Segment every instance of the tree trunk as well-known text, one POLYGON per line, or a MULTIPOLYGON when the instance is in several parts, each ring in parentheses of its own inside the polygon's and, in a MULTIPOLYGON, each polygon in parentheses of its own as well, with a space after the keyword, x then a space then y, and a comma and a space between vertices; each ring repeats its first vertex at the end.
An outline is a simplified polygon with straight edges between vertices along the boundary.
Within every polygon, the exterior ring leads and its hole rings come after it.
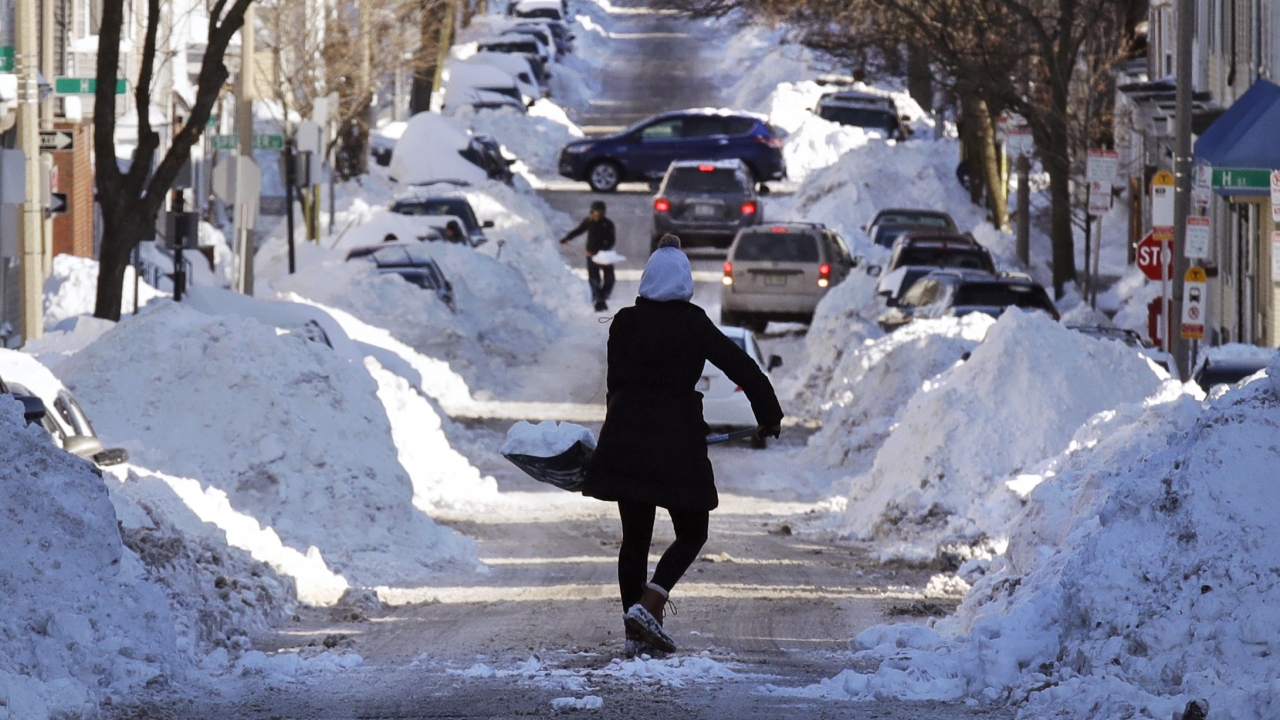
POLYGON ((99 269, 94 316, 117 322, 121 316, 125 272, 130 263, 130 256, 134 247, 148 235, 148 229, 154 228, 155 217, 150 218, 150 222, 133 220, 123 210, 103 208, 103 238, 99 260, 99 269))
POLYGON ((1066 284, 1076 279, 1076 269, 1074 263, 1074 243, 1071 213, 1069 137, 1065 101, 1059 112, 1053 112, 1045 120, 1047 139, 1046 151, 1042 155, 1042 160, 1048 173, 1052 208, 1051 236, 1053 252, 1053 280, 1056 299, 1063 296, 1066 284))
POLYGON ((988 106, 983 100, 977 100, 973 104, 976 115, 973 119, 976 132, 981 171, 971 162, 974 181, 981 178, 985 186, 986 197, 993 224, 1002 230, 1008 230, 1007 188, 1000 167, 1000 160, 997 148, 994 127, 988 106))
POLYGON ((413 78, 410 102, 410 114, 430 111, 431 95, 435 88, 438 61, 437 44, 441 34, 442 26, 449 19, 450 0, 424 0, 422 15, 422 26, 420 32, 422 48, 413 78))
POLYGON ((980 146, 977 102, 975 96, 969 92, 961 91, 961 109, 962 115, 959 128, 963 160, 967 164, 969 176, 969 191, 971 202, 976 205, 982 204, 984 183, 980 146))
POLYGON ((929 54, 923 47, 914 46, 907 49, 907 83, 909 95, 915 100, 926 113, 931 113, 933 109, 933 75, 930 67, 929 54))

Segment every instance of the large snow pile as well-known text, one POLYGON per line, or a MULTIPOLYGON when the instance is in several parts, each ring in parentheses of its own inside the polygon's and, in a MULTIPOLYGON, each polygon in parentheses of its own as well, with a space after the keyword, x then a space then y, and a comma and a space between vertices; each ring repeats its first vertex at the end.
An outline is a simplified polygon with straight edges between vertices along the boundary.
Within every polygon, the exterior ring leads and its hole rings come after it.
POLYGON ((458 152, 466 149, 470 141, 467 131, 451 120, 435 113, 423 112, 412 116, 395 144, 389 169, 391 176, 403 183, 422 183, 445 180, 458 180, 470 182, 481 182, 487 179, 486 172, 461 156, 458 152))
MULTIPOLYGON (((46 280, 43 288, 44 322, 46 331, 54 330, 67 319, 93 313, 95 307, 98 277, 98 264, 96 260, 63 254, 53 257, 50 277, 46 280)), ((122 312, 132 312, 134 308, 134 271, 131 264, 125 269, 124 290, 122 301, 122 312)), ((144 307, 149 301, 163 294, 145 282, 138 280, 138 300, 144 307)))
POLYGON ((972 352, 970 359, 927 383, 909 402, 898 423, 880 449, 870 472, 854 479, 845 516, 845 528, 859 538, 895 539, 906 545, 898 551, 929 558, 942 543, 1000 541, 1020 506, 1020 498, 1008 485, 1023 469, 1065 450, 1076 430, 1096 413, 1111 410, 1122 403, 1137 403, 1158 390, 1163 380, 1149 360, 1119 342, 1095 340, 1065 328, 1045 314, 1011 308, 989 329, 985 341, 972 352))
POLYGON ((1006 554, 993 560, 955 615, 934 627, 880 626, 858 636, 855 659, 883 661, 871 675, 848 671, 822 684, 783 693, 844 698, 955 699, 967 695, 1019 703, 1021 718, 1169 718, 1194 698, 1208 698, 1211 716, 1234 720, 1263 720, 1280 714, 1280 656, 1276 652, 1280 622, 1280 581, 1274 563, 1280 548, 1280 486, 1274 482, 1280 424, 1280 362, 1273 362, 1266 376, 1203 404, 1174 384, 1146 407, 1125 404, 1081 429, 1068 452, 1038 470, 1045 478, 1030 494, 1027 509, 1013 529, 1006 554))
POLYGON ((959 362, 980 343, 995 320, 981 312, 960 317, 917 321, 877 340, 865 340, 840 359, 822 396, 830 403, 821 431, 811 437, 803 457, 830 467, 839 467, 856 474, 869 470, 876 453, 896 423, 900 412, 927 381, 959 362))
MULTIPOLYGON (((230 316, 211 317, 168 301, 121 322, 114 330, 58 366, 58 374, 76 394, 107 444, 126 446, 137 463, 166 475, 195 478, 225 495, 230 507, 267 527, 288 547, 359 587, 420 581, 441 564, 473 560, 474 546, 438 526, 412 504, 413 485, 397 458, 386 413, 376 397, 377 389, 366 370, 321 345, 247 319, 230 316)), ((330 584, 307 588, 307 578, 296 577, 300 599, 332 602, 341 591, 330 584)))
POLYGON ((467 124, 474 132, 491 135, 510 153, 523 162, 536 178, 553 179, 558 177, 558 160, 560 151, 568 142, 584 137, 582 130, 568 118, 564 110, 548 99, 540 99, 525 114, 511 108, 475 110, 469 107, 462 108, 452 117, 456 122, 467 124))
POLYGON ((0 691, 6 718, 78 717, 91 712, 94 696, 103 692, 120 692, 178 671, 173 623, 164 594, 144 580, 145 571, 137 557, 122 546, 116 515, 103 482, 89 463, 57 449, 40 426, 24 427, 21 405, 10 397, 0 396, 0 502, 6 515, 0 526, 0 575, 3 579, 4 612, 0 619, 0 691))

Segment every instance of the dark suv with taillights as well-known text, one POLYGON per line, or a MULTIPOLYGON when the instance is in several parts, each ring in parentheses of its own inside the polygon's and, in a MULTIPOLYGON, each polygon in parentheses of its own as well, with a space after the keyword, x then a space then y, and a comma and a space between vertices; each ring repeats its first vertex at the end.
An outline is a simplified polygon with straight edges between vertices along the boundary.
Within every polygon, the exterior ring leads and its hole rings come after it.
POLYGON ((559 159, 559 174, 574 180, 585 180, 598 192, 612 192, 621 182, 632 181, 655 182, 662 178, 673 161, 740 159, 750 171, 755 182, 783 179, 786 175, 781 136, 762 116, 740 112, 717 110, 685 110, 659 115, 645 120, 618 134, 572 142, 562 149, 559 159))
POLYGON ((651 243, 651 251, 656 250, 659 239, 666 233, 678 234, 685 248, 706 244, 727 248, 740 229, 760 223, 763 212, 762 204, 749 170, 740 159, 713 161, 677 161, 672 163, 663 179, 653 203, 654 230, 651 243))

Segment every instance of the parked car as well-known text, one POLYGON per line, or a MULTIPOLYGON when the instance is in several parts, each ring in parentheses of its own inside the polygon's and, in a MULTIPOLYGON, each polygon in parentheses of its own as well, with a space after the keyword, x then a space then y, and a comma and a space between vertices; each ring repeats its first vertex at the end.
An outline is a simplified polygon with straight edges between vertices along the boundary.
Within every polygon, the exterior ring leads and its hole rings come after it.
MULTIPOLYGON (((735 384, 717 367, 707 361, 695 389, 702 394, 703 413, 706 424, 714 430, 730 430, 756 427, 756 420, 749 401, 742 390, 735 384)), ((782 364, 782 359, 774 354, 765 362, 753 333, 749 330, 739 327, 721 326, 720 330, 731 339, 756 362, 762 371, 767 373, 782 364)), ((754 447, 764 448, 765 442, 761 440, 752 442, 754 447)))
POLYGON ((617 134, 571 142, 562 149, 559 158, 559 173, 571 179, 587 181, 595 192, 613 192, 624 181, 656 181, 662 178, 671 163, 678 160, 742 160, 750 171, 755 182, 782 179, 785 175, 781 136, 763 117, 744 113, 708 110, 686 110, 659 115, 643 121, 617 134))
POLYGON ((770 320, 810 322, 817 304, 831 287, 845 279, 855 264, 843 239, 822 224, 790 222, 745 228, 739 232, 729 249, 724 265, 721 292, 721 325, 743 326, 762 331, 770 320))
POLYGON ((727 247, 741 228, 759 224, 763 214, 763 206, 747 167, 740 159, 712 161, 677 161, 672 163, 662 181, 653 202, 654 229, 651 241, 651 251, 655 250, 662 235, 668 233, 678 234, 685 248, 709 241, 715 247, 727 247))
POLYGON ((470 239, 470 244, 475 247, 488 242, 483 229, 494 227, 494 222, 490 220, 478 221, 471 205, 465 197, 428 194, 414 194, 411 189, 410 194, 399 197, 393 201, 390 210, 399 214, 411 216, 451 216, 458 219, 470 239))
MULTIPOLYGON (((505 31, 496 36, 478 41, 478 51, 500 52, 530 55, 539 58, 545 68, 553 61, 555 52, 549 43, 545 43, 537 37, 509 31, 505 31)), ((550 78, 550 74, 544 71, 544 77, 550 78)))
POLYGON ((903 266, 925 266, 939 268, 953 268, 979 270, 994 274, 996 270, 993 259, 988 251, 968 236, 936 233, 929 231, 913 231, 904 234, 895 242, 886 272, 891 272, 903 266))
POLYGON ((934 272, 938 268, 926 266, 904 266, 883 274, 877 284, 877 295, 883 299, 887 307, 897 307, 903 295, 920 279, 934 272))
POLYGON ((885 247, 892 247, 897 238, 909 230, 926 230, 935 228, 944 231, 958 232, 957 224, 948 213, 938 211, 915 209, 891 208, 882 210, 863 228, 875 244, 885 247))
POLYGON ((560 0, 521 0, 508 5, 508 14, 516 17, 559 21, 563 22, 567 15, 567 9, 565 3, 560 0))
POLYGON ((524 114, 526 108, 520 87, 510 74, 494 66, 482 63, 450 62, 442 73, 444 88, 442 109, 452 111, 464 106, 470 106, 478 110, 510 107, 524 114))
POLYGON ((463 158, 484 170, 488 178, 500 181, 506 184, 511 184, 514 176, 510 169, 515 160, 504 156, 499 145, 495 139, 488 135, 480 134, 474 134, 469 137, 467 146, 458 152, 463 158))
POLYGON ((885 331, 891 331, 916 319, 926 318, 957 317, 979 311, 997 318, 1010 306, 1045 312, 1058 321, 1060 315, 1044 288, 1027 276, 1021 275, 996 276, 982 270, 943 269, 933 272, 918 281, 902 296, 898 306, 888 309, 878 319, 878 323, 885 331))
POLYGON ((354 248, 347 253, 346 261, 361 260, 374 263, 380 275, 394 274, 403 277, 407 281, 424 289, 433 291, 451 310, 456 311, 453 288, 438 264, 426 251, 421 244, 409 242, 391 242, 379 245, 354 248))
POLYGON ((528 59, 524 55, 487 52, 479 52, 467 59, 465 63, 479 65, 489 65, 503 71, 512 77, 520 91, 526 98, 526 102, 532 102, 547 96, 547 89, 545 85, 539 82, 539 76, 528 59))
POLYGON ((0 349, 0 394, 10 394, 23 403, 25 418, 28 424, 38 424, 48 432, 56 445, 66 451, 93 462, 102 467, 119 464, 128 461, 128 452, 122 448, 105 448, 79 404, 68 390, 43 366, 31 357, 15 351, 0 349))
POLYGON ((1226 358, 1215 360, 1211 358, 1207 358, 1192 371, 1192 379, 1206 392, 1210 391, 1214 386, 1222 384, 1233 385, 1267 368, 1270 359, 1259 357, 1249 358, 1226 358))
POLYGON ((887 139, 904 140, 912 134, 902 121, 892 98, 883 97, 855 91, 842 91, 822 96, 813 112, 826 120, 845 125, 854 126, 883 133, 887 139))
POLYGON ((535 22, 531 21, 518 23, 510 28, 507 32, 532 36, 550 49, 553 59, 560 60, 567 51, 567 41, 562 41, 561 37, 544 22, 535 22))

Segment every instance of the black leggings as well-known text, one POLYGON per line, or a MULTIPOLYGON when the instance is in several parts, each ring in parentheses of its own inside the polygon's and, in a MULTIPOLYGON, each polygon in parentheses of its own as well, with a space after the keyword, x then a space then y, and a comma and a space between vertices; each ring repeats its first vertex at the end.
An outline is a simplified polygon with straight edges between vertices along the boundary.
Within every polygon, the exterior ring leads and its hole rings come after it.
MULTIPOLYGON (((624 611, 639 601, 646 583, 648 561, 656 510, 652 505, 618 502, 623 529, 623 538, 619 554, 618 572, 621 595, 624 611)), ((703 511, 685 511, 669 510, 677 538, 661 557, 651 581, 669 592, 694 561, 707 539, 710 513, 703 511)))

